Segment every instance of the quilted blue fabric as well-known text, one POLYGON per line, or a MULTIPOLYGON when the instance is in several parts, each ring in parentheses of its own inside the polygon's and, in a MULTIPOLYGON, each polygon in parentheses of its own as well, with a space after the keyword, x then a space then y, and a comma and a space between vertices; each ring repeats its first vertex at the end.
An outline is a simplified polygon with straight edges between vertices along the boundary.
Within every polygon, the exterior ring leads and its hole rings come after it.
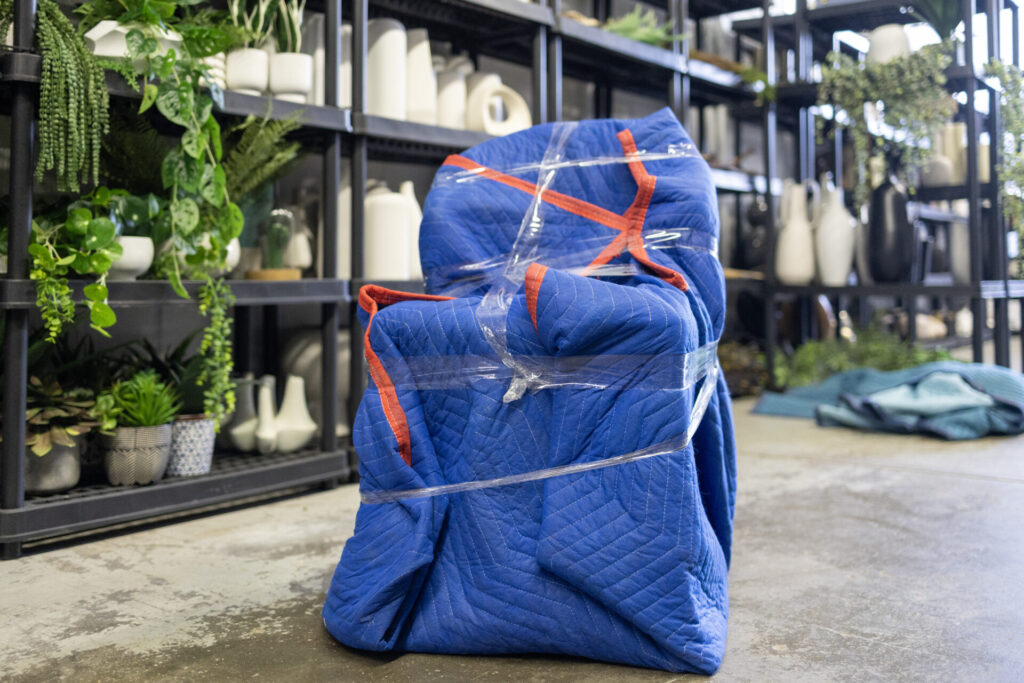
MULTIPOLYGON (((617 235, 614 229, 544 202, 536 260, 549 267, 531 296, 526 286, 513 293, 507 313, 506 350, 516 358, 607 358, 618 379, 613 387, 569 385, 530 390, 516 400, 502 400, 513 376, 510 369, 475 375, 480 359, 498 359, 480 321, 481 298, 513 248, 534 196, 512 185, 481 177, 466 182, 465 170, 450 164, 440 169, 424 209, 420 249, 430 291, 462 294, 448 301, 402 301, 385 295, 380 312, 361 311, 373 354, 386 372, 408 429, 411 465, 403 461, 387 387, 371 382, 356 417, 353 434, 364 492, 402 490, 484 479, 606 459, 685 435, 696 391, 664 389, 662 359, 679 357, 719 338, 724 316, 724 280, 713 250, 718 228, 717 205, 708 167, 699 156, 670 153, 692 143, 668 109, 644 119, 581 122, 560 149, 563 159, 624 158, 618 133, 628 128, 656 184, 642 223, 650 261, 683 274, 689 289, 683 291, 642 267, 617 276, 587 277, 569 270, 584 266, 617 235), (453 376, 446 382, 425 382, 417 375, 434 362, 453 376)), ((729 396, 721 379, 691 443, 677 453, 581 473, 492 488, 362 506, 331 583, 323 611, 326 627, 342 643, 363 649, 468 654, 557 653, 675 671, 715 672, 724 653, 728 611, 727 580, 735 491, 735 453, 729 396)), ((626 163, 569 166, 556 172, 550 189, 624 215, 638 195, 638 184, 626 163)), ((544 125, 472 148, 463 156, 475 163, 535 182, 538 164, 558 130, 544 125)), ((627 252, 612 263, 637 266, 627 252)))

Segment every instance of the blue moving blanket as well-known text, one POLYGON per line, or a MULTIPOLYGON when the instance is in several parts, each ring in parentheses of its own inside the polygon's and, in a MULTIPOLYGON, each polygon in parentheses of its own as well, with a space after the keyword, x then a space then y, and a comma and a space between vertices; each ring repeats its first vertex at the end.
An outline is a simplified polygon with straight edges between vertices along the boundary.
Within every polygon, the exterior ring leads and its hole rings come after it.
POLYGON ((728 392, 716 372, 688 383, 691 366, 719 340, 724 316, 724 279, 714 251, 719 222, 710 171, 673 115, 667 110, 646 118, 545 125, 474 147, 442 165, 425 206, 420 248, 430 295, 411 295, 367 285, 359 299, 371 379, 353 427, 364 501, 329 588, 322 614, 327 630, 342 643, 367 650, 475 654, 555 653, 675 671, 715 672, 724 653, 728 612, 727 576, 735 498, 735 448, 728 392), (405 498, 391 493, 534 473, 556 467, 585 466, 673 443, 669 453, 591 470, 439 495, 427 490, 405 498), (698 426, 693 408, 703 395, 710 398, 698 426), (537 168, 542 159, 558 171, 537 168))
POLYGON ((756 413, 816 418, 819 424, 826 426, 844 426, 866 430, 899 433, 918 433, 951 440, 973 439, 993 435, 1015 435, 1024 433, 1024 375, 998 366, 942 361, 899 371, 886 372, 864 368, 838 374, 818 384, 793 389, 785 394, 765 394, 755 409, 756 413))

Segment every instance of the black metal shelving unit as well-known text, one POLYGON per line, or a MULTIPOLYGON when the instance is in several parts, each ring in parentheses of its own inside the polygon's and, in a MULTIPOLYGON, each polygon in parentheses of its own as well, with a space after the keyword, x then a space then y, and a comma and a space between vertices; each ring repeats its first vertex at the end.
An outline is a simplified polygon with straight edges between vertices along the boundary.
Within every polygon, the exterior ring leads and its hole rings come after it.
MULTIPOLYGON (((778 349, 778 302, 824 295, 834 300, 857 301, 864 316, 867 296, 889 297, 899 302, 907 314, 910 340, 917 338, 915 321, 918 297, 970 298, 974 329, 970 341, 975 361, 983 360, 985 341, 993 340, 996 364, 1010 367, 1008 300, 1021 298, 1024 289, 1019 282, 1009 279, 1006 246, 1006 226, 1000 207, 997 144, 991 144, 991 182, 981 184, 978 163, 979 136, 985 130, 995 142, 1001 125, 998 99, 990 96, 987 113, 978 110, 976 93, 991 92, 989 84, 980 76, 979 65, 968 63, 953 64, 948 71, 949 91, 964 93, 967 104, 962 104, 959 118, 967 122, 967 183, 958 186, 918 188, 914 198, 921 218, 940 222, 967 221, 970 237, 971 282, 963 284, 915 284, 899 283, 837 287, 780 285, 774 275, 775 206, 769 193, 769 250, 764 281, 766 355, 770 372, 778 349), (969 214, 964 220, 929 208, 926 201, 967 199, 969 214), (994 329, 988 330, 986 318, 988 300, 994 301, 994 329)), ((778 101, 763 108, 765 175, 778 178, 778 134, 782 110, 795 128, 797 181, 813 179, 816 159, 815 110, 817 87, 810 79, 813 64, 832 49, 853 50, 836 39, 836 31, 866 31, 888 23, 910 23, 917 20, 902 0, 837 0, 808 10, 806 0, 798 0, 794 14, 771 16, 769 0, 764 1, 760 19, 735 22, 737 33, 761 39, 769 82, 778 85, 778 101), (794 51, 796 81, 781 82, 776 63, 777 48, 794 51)), ((1016 0, 961 0, 961 15, 965 23, 965 55, 974 55, 974 30, 979 14, 985 22, 989 58, 1000 55, 1000 10, 1008 10, 1012 16, 1012 63, 1020 65, 1019 16, 1016 0)), ((842 146, 840 141, 833 146, 835 177, 842 177, 842 146)), ((813 325, 809 315, 804 316, 805 335, 813 325)))
MULTIPOLYGON (((364 200, 370 161, 401 161, 436 166, 448 155, 487 140, 488 135, 366 115, 367 21, 376 16, 393 16, 410 28, 428 28, 432 40, 452 42, 453 48, 530 67, 534 123, 561 120, 564 77, 577 77, 595 84, 595 115, 611 116, 611 91, 620 89, 654 97, 670 106, 684 122, 689 107, 721 102, 752 106, 754 94, 733 74, 687 59, 687 41, 666 50, 634 42, 563 18, 561 0, 526 3, 516 0, 316 0, 309 8, 325 13, 326 105, 300 105, 228 92, 219 115, 285 117, 301 111, 303 127, 296 136, 323 156, 322 279, 284 283, 230 282, 236 297, 236 366, 244 372, 253 357, 250 335, 260 317, 272 327, 281 305, 319 305, 323 350, 323 387, 336 386, 337 330, 346 325, 351 329, 350 415, 354 415, 366 381, 355 298, 363 278, 364 200), (338 203, 343 164, 351 166, 351 280, 338 280, 337 243, 338 203), (341 20, 352 23, 352 107, 340 108, 341 20)), ((18 557, 25 542, 187 511, 298 487, 328 485, 350 479, 355 455, 338 443, 333 430, 324 428, 317 450, 285 456, 244 457, 218 454, 211 474, 189 479, 173 479, 142 487, 86 486, 61 495, 26 499, 23 487, 24 425, 28 315, 36 300, 25 257, 32 218, 33 134, 39 75, 39 57, 33 54, 34 0, 14 0, 14 49, 0 54, 0 89, 5 95, 2 107, 11 114, 11 203, 8 275, 0 280, 0 309, 6 317, 4 403, 5 436, 0 453, 0 542, 4 558, 18 557)), ((758 0, 653 0, 651 4, 665 9, 680 34, 686 20, 759 7, 758 0)), ((111 301, 115 308, 188 305, 161 282, 111 283, 111 301)), ((766 190, 771 174, 751 174, 733 169, 713 169, 718 191, 738 194, 766 190)), ((324 392, 322 425, 333 424, 338 413, 337 394, 324 392)), ((112 77, 109 84, 112 96, 132 98, 139 95, 112 77)), ((594 0, 593 15, 608 18, 611 0, 594 0)), ((409 291, 422 291, 423 282, 376 283, 409 291)))

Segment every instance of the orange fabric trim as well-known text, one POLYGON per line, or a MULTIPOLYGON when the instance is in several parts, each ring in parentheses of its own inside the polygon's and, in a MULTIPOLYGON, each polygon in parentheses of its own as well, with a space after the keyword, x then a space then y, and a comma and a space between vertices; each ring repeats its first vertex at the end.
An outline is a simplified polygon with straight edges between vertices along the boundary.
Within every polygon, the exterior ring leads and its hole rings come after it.
POLYGON ((401 292, 374 285, 367 285, 361 288, 358 299, 359 304, 369 315, 364 336, 364 350, 371 376, 378 389, 386 418, 396 438, 400 455, 405 463, 411 467, 411 437, 407 419, 399 401, 396 389, 370 342, 370 334, 373 318, 378 311, 379 307, 410 300, 439 301, 451 300, 451 297, 401 292))
MULTIPOLYGON (((628 225, 624 217, 585 201, 551 190, 544 190, 541 195, 541 200, 564 210, 619 231, 627 230, 628 225)), ((460 155, 450 155, 443 164, 456 166, 465 170, 480 171, 481 176, 497 181, 534 196, 538 190, 536 184, 491 169, 460 155)))
POLYGON ((525 283, 526 301, 529 314, 536 330, 538 329, 537 310, 539 291, 548 269, 547 267, 537 263, 532 263, 527 270, 525 278, 525 283))

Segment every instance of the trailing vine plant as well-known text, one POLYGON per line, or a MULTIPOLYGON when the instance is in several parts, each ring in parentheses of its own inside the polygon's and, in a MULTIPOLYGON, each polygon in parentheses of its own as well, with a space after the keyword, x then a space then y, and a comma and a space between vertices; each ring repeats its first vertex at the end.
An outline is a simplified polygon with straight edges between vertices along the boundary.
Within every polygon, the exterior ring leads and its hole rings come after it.
POLYGON ((831 105, 835 114, 830 122, 818 117, 819 133, 839 134, 840 129, 848 129, 853 140, 854 162, 858 172, 855 200, 857 206, 863 205, 867 199, 868 187, 865 170, 867 159, 886 150, 896 163, 902 180, 907 181, 907 173, 927 161, 931 153, 930 147, 923 145, 933 129, 945 122, 955 113, 956 103, 947 93, 945 70, 951 61, 952 45, 948 40, 938 44, 926 46, 908 56, 894 59, 888 62, 861 64, 843 53, 830 52, 822 69, 822 81, 818 90, 818 106, 831 105), (884 138, 879 130, 872 130, 866 108, 871 105, 878 113, 879 122, 896 133, 884 138))
POLYGON ((1001 117, 1003 124, 1003 134, 1001 139, 990 141, 994 148, 998 148, 1000 153, 998 169, 1004 212, 1011 225, 1018 233, 1024 243, 1024 77, 1019 67, 993 60, 986 67, 986 76, 997 79, 1000 87, 1001 117))
MULTIPOLYGON (((102 137, 109 131, 108 109, 109 101, 103 66, 87 47, 83 38, 53 0, 38 0, 36 42, 42 56, 39 113, 39 153, 36 168, 36 179, 40 182, 48 171, 55 170, 58 190, 78 192, 82 183, 97 183, 99 178, 99 160, 102 137)), ((5 35, 13 20, 13 0, 0 0, 0 35, 5 35)))

